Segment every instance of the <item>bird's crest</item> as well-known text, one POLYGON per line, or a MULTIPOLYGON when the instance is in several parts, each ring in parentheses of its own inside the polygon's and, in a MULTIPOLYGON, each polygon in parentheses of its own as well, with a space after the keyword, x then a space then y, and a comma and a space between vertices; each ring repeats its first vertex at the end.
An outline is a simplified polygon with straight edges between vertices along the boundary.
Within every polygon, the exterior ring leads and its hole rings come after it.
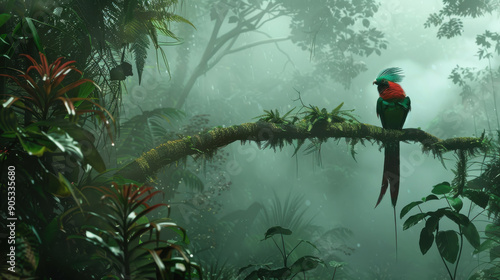
POLYGON ((404 77, 403 71, 401 68, 397 67, 392 67, 384 70, 380 72, 376 79, 376 81, 380 81, 385 80, 397 83, 402 81, 404 77))

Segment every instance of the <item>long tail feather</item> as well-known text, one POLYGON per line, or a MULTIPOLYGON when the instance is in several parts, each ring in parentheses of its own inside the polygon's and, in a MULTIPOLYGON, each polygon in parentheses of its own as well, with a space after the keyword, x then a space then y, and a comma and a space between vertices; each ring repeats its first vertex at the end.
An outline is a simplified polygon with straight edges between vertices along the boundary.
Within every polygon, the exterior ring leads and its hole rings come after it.
POLYGON ((395 237, 396 251, 396 260, 397 258, 397 232, 396 213, 396 209, 395 209, 399 192, 400 180, 400 146, 399 142, 395 142, 391 143, 387 143, 385 149, 385 153, 384 166, 381 191, 377 203, 375 207, 380 203, 388 188, 390 186, 391 201, 393 206, 394 214, 395 237))
POLYGON ((394 215, 394 223, 395 229, 394 227, 395 233, 395 238, 396 254, 396 262, 398 258, 398 249, 397 234, 397 230, 396 213, 396 209, 397 208, 393 207, 394 213, 393 211, 394 215))
POLYGON ((380 194, 375 207, 380 203, 386 192, 388 187, 390 186, 391 201, 393 206, 395 207, 397 200, 399 192, 400 178, 400 159, 399 142, 392 143, 388 143, 385 148, 385 154, 383 174, 381 190, 380 194))

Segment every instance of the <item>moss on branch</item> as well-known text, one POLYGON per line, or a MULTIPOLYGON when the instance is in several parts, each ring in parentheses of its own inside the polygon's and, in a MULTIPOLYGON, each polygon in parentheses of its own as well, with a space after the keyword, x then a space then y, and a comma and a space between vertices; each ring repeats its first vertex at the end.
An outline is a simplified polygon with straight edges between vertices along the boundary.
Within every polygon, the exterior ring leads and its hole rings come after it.
POLYGON ((446 139, 440 139, 420 129, 387 130, 377 126, 349 121, 333 122, 324 122, 318 123, 311 128, 305 121, 299 121, 295 124, 289 123, 276 123, 259 121, 254 123, 246 123, 225 128, 217 127, 206 132, 191 136, 187 136, 181 139, 164 143, 144 154, 118 171, 117 175, 137 181, 145 181, 148 176, 152 176, 161 168, 192 154, 212 154, 218 149, 238 140, 243 142, 247 141, 266 142, 273 148, 282 147, 287 144, 291 144, 293 140, 302 140, 314 138, 325 140, 329 138, 345 138, 383 142, 391 140, 418 142, 422 144, 424 152, 431 152, 435 155, 439 155, 444 152, 455 150, 466 150, 471 151, 484 148, 485 144, 484 138, 461 137, 446 139))

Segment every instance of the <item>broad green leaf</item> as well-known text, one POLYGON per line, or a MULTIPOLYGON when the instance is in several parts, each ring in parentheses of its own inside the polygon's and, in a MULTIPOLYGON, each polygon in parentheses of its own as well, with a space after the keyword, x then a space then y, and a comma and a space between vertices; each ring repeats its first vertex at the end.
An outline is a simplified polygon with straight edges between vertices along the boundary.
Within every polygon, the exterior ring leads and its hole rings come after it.
POLYGON ((427 227, 423 227, 420 234, 419 245, 420 249, 423 255, 425 255, 432 245, 434 240, 434 235, 432 231, 429 231, 427 227))
POLYGON ((428 215, 428 213, 419 213, 409 217, 404 223, 403 226, 403 230, 405 230, 417 224, 418 223, 428 215))
POLYGON ((463 207, 463 203, 461 199, 458 197, 455 198, 451 197, 447 197, 447 199, 448 201, 455 211, 459 212, 462 208, 463 207))
POLYGON ((480 237, 478 232, 475 226, 471 221, 467 226, 462 226, 462 231, 466 238, 472 246, 476 249, 478 249, 480 246, 480 237))
POLYGON ((37 126, 47 126, 60 128, 60 129, 68 134, 76 141, 79 143, 80 149, 83 156, 83 164, 90 164, 97 172, 101 173, 105 171, 106 167, 104 162, 102 158, 94 144, 94 140, 92 134, 88 131, 76 124, 65 120, 49 120, 47 121, 41 121, 36 123, 37 126))
POLYGON ((455 263, 459 250, 459 241, 458 236, 456 232, 452 230, 448 230, 446 231, 438 231, 436 238, 436 243, 441 256, 447 261, 451 263, 455 263))
POLYGON ((452 189, 452 188, 448 182, 443 182, 434 186, 433 187, 431 192, 434 194, 445 194, 449 193, 452 189))
POLYGON ((10 19, 11 15, 12 14, 2 13, 4 14, 0 14, 0 27, 2 26, 10 19))
POLYGON ((78 145, 78 142, 74 141, 74 139, 69 135, 67 133, 55 130, 53 130, 48 133, 42 132, 42 134, 46 136, 49 139, 63 152, 73 156, 79 161, 83 160, 83 155, 78 145))
POLYGON ((409 203, 409 204, 402 208, 400 215, 400 219, 401 219, 412 209, 416 206, 423 203, 423 201, 416 201, 409 203))
POLYGON ((16 133, 19 140, 24 150, 30 155, 41 157, 46 152, 53 152, 56 148, 50 140, 44 135, 36 134, 38 133, 29 132, 29 134, 25 133, 16 133))
POLYGON ((303 256, 293 263, 291 267, 290 267, 292 274, 296 274, 297 273, 306 271, 311 270, 317 267, 318 265, 323 263, 324 262, 320 259, 316 257, 312 256, 303 256))
POLYGON ((464 215, 448 209, 443 209, 443 211, 442 211, 447 217, 458 225, 460 225, 467 226, 470 222, 470 220, 464 215))
POLYGON ((438 227, 439 219, 440 221, 441 216, 437 215, 431 215, 427 220, 424 229, 431 233, 435 231, 438 227))
POLYGON ((488 204, 489 198, 488 194, 487 194, 483 191, 478 190, 466 189, 465 191, 464 189, 463 195, 469 199, 477 205, 484 209, 485 209, 488 204))
POLYGON ((262 240, 265 240, 277 234, 290 235, 292 234, 292 231, 288 229, 283 228, 279 226, 275 226, 268 229, 265 234, 265 238, 262 240))
POLYGON ((432 200, 439 200, 439 199, 436 195, 432 194, 431 194, 426 197, 422 198, 422 201, 425 202, 432 200))

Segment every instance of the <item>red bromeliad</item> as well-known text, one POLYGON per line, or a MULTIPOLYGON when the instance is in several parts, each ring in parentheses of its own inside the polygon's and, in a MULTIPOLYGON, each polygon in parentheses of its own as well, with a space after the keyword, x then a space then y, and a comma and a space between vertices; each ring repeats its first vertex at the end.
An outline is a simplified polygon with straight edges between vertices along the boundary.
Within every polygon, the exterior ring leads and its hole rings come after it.
POLYGON ((96 83, 89 79, 80 79, 65 85, 63 82, 70 72, 74 71, 81 75, 83 73, 73 65, 76 61, 68 61, 63 63, 63 57, 60 57, 49 65, 46 57, 43 53, 39 53, 40 57, 40 63, 30 56, 25 54, 20 54, 28 59, 33 64, 24 72, 17 69, 12 69, 19 73, 19 79, 13 76, 5 74, 0 74, 0 76, 4 76, 9 78, 22 88, 26 94, 20 95, 2 94, 10 98, 3 103, 5 107, 14 106, 30 112, 38 121, 46 120, 58 115, 67 114, 72 120, 76 116, 88 113, 98 115, 105 125, 108 131, 108 135, 112 139, 109 123, 104 113, 106 113, 113 122, 115 122, 111 114, 103 107, 88 97, 95 87, 101 90, 96 83), (69 97, 70 91, 80 87, 78 94, 73 93, 74 97, 69 97), (91 84, 91 87, 82 88, 81 86, 87 83, 91 84), (91 106, 80 106, 84 102, 89 102, 91 106), (31 73, 34 71, 39 74, 39 79, 31 73), (65 106, 61 107, 59 101, 65 106), (91 108, 93 106, 97 107, 98 109, 91 108))

